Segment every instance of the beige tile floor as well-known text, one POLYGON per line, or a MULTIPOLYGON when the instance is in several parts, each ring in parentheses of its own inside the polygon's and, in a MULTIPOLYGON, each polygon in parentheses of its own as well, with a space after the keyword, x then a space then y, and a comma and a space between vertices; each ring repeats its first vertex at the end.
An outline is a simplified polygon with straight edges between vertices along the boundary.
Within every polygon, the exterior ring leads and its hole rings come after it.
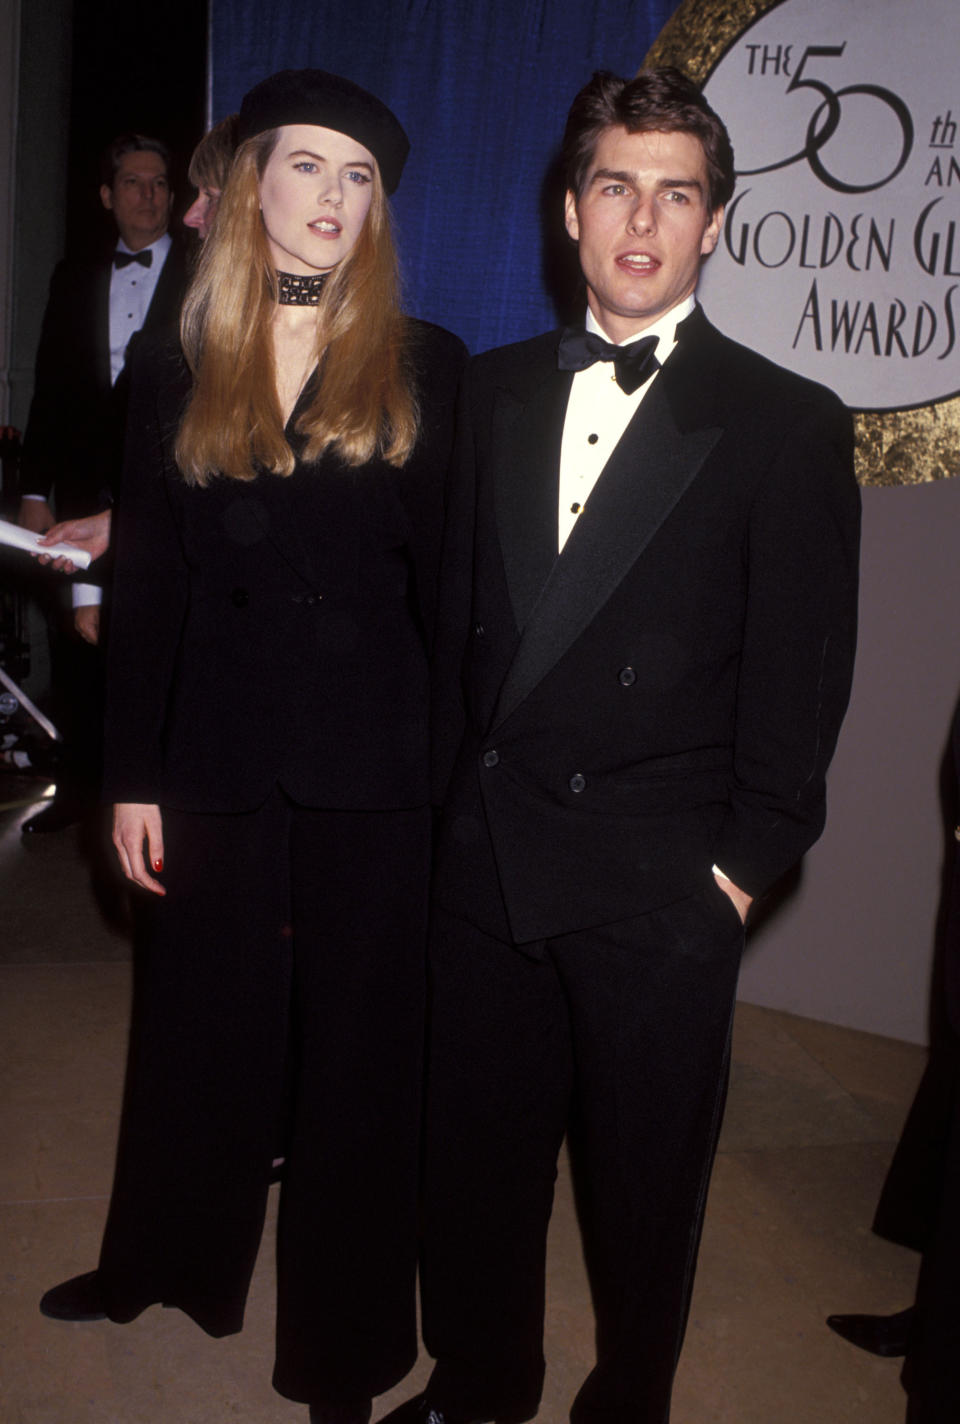
MULTIPOLYGON (((0 1416, 3 1424, 295 1424, 307 1411, 274 1395, 271 1386, 273 1206, 241 1336, 211 1341, 179 1313, 154 1307, 131 1325, 52 1323, 39 1316, 36 1303, 46 1286, 94 1264, 107 1202, 122 1076, 131 974, 120 897, 87 844, 71 832, 24 845, 18 832, 24 807, 0 810, 0 1416)), ((738 1013, 730 1101, 711 1193, 688 1338, 677 1382, 672 1424, 901 1424, 905 1413, 896 1364, 862 1354, 831 1335, 822 1322, 830 1310, 894 1310, 910 1302, 917 1265, 910 1253, 873 1238, 868 1227, 881 1181, 924 1061, 917 1047, 741 1004, 738 1013)), ((549 1371, 539 1424, 563 1424, 574 1390, 591 1363, 592 1321, 565 1163, 551 1233, 547 1341, 549 1371)), ((409 1380, 377 1403, 376 1418, 422 1383, 430 1365, 422 1358, 409 1380)), ((0 780, 0 803, 28 797, 40 788, 0 780)))

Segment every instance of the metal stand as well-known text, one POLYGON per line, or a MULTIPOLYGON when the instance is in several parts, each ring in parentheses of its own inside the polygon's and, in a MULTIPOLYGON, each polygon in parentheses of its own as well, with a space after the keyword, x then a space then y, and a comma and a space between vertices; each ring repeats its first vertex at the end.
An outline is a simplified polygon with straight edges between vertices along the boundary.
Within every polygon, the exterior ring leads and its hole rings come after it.
POLYGON ((61 735, 56 727, 36 706, 29 697, 0 666, 0 682, 49 737, 56 742, 62 741, 61 735))

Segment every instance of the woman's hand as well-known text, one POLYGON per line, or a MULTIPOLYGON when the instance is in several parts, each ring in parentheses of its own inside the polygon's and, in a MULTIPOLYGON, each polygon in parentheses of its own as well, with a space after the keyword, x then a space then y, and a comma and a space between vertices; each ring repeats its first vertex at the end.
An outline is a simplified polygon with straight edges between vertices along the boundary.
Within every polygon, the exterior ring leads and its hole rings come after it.
POLYGON ((124 875, 134 883, 155 894, 165 895, 165 888, 149 872, 144 856, 144 840, 147 844, 149 866, 156 873, 163 872, 163 846, 161 813, 158 804, 119 803, 114 806, 113 841, 124 875))

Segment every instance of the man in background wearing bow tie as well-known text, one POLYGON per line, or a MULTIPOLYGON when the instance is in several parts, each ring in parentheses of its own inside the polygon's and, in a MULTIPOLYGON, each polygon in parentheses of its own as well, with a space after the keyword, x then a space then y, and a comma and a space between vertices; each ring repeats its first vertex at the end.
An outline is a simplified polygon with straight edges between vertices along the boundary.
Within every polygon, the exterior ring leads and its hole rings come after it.
MULTIPOLYGON (((54 524, 53 500, 58 520, 86 517, 107 507, 113 498, 121 457, 127 393, 126 363, 131 340, 138 331, 160 331, 177 320, 186 281, 186 257, 167 232, 173 199, 169 176, 170 152, 161 141, 131 132, 113 140, 101 159, 100 199, 115 221, 118 235, 115 246, 96 261, 63 260, 54 272, 37 355, 34 393, 23 443, 19 523, 41 534, 54 524)), ((55 628, 51 641, 54 720, 62 723, 66 738, 65 759, 54 802, 23 825, 27 834, 58 830, 78 819, 97 793, 102 673, 96 653, 76 641, 98 642, 101 589, 93 584, 72 584, 72 629, 55 628)))
POLYGON ((824 822, 824 777, 848 698, 854 653, 859 510, 849 414, 830 391, 781 369, 715 331, 694 299, 700 264, 715 248, 735 179, 727 131, 694 86, 676 70, 650 70, 629 81, 598 74, 575 99, 564 139, 567 232, 578 248, 587 301, 586 327, 547 335, 477 357, 466 376, 441 599, 436 720, 445 804, 439 843, 432 950, 432 1039, 428 1071, 422 1295, 425 1344, 437 1362, 426 1391, 389 1416, 395 1424, 530 1420, 542 1387, 545 1243, 558 1150, 569 1132, 597 1324, 597 1362, 572 1404, 575 1424, 665 1424, 726 1088, 731 1020, 747 909, 818 837, 824 822))

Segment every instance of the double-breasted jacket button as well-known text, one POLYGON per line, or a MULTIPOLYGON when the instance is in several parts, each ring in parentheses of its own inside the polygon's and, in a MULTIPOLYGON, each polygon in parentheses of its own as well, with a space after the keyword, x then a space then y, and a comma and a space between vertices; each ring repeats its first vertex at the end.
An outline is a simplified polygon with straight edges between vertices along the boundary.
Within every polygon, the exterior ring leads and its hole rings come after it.
POLYGON ((619 671, 618 678, 619 683, 625 687, 632 686, 636 681, 637 674, 634 668, 630 666, 626 666, 619 671))
POLYGON ((240 609, 247 607, 250 600, 249 592, 246 588, 238 587, 233 590, 230 595, 230 600, 235 608, 240 609))
POLYGON ((474 626, 474 635, 478 638, 482 638, 485 634, 485 627, 481 622, 477 622, 474 626))
POLYGON ((488 768, 494 768, 499 764, 500 758, 497 749, 489 749, 483 753, 482 758, 483 765, 488 768))
POLYGON ((576 773, 570 778, 569 783, 570 790, 574 793, 578 794, 584 791, 586 787, 586 778, 580 773, 576 773))

